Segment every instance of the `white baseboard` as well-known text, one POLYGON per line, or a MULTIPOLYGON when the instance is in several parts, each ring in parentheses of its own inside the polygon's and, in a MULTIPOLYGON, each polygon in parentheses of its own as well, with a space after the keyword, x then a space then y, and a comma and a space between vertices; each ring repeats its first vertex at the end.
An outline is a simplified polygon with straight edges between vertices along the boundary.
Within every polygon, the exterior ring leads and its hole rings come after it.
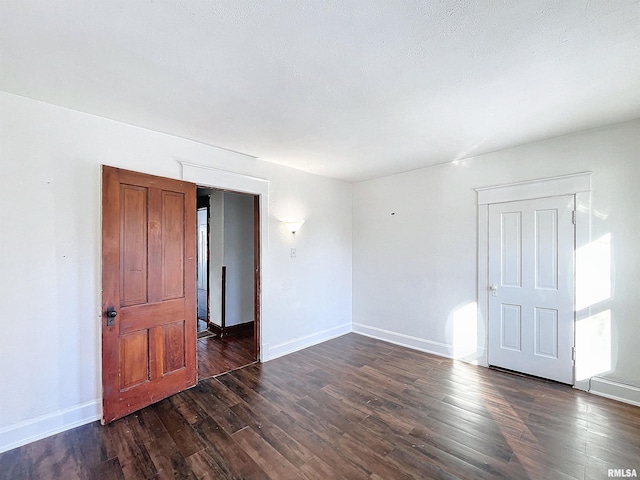
POLYGON ((416 337, 390 331, 361 324, 353 323, 353 332, 373 338, 409 348, 444 357, 453 358, 453 350, 451 345, 441 343, 427 340, 416 337))
POLYGON ((0 428, 0 453, 16 448, 21 446, 50 436, 91 422, 100 419, 101 415, 101 400, 96 400, 73 407, 37 417, 33 419, 23 421, 6 427, 0 428))
POLYGON ((346 323, 339 326, 286 342, 274 346, 266 345, 267 349, 266 356, 262 361, 268 361, 297 351, 326 341, 343 335, 352 332, 351 323, 346 323))
POLYGON ((635 386, 625 384, 599 377, 594 377, 591 379, 589 392, 593 394, 601 396, 622 402, 637 406, 640 406, 640 388, 635 386))

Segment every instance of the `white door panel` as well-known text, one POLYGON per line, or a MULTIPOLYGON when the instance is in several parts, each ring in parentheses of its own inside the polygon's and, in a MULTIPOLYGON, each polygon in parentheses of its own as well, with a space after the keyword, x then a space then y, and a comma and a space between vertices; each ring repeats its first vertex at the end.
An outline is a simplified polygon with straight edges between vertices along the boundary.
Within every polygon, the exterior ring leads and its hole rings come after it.
POLYGON ((501 304, 501 311, 500 328, 501 336, 500 348, 520 352, 521 350, 521 307, 517 305, 501 304))
POLYGON ((573 195, 489 205, 489 282, 490 286, 489 305, 489 364, 571 384, 573 380, 572 348, 574 343, 573 280, 574 225, 572 219, 574 204, 573 195))

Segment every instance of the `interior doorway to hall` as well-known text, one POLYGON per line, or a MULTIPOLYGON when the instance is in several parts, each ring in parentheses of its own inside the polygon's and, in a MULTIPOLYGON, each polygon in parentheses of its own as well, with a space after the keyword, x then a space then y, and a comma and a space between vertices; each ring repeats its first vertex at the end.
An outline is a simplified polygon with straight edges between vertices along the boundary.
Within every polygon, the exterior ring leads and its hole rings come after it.
POLYGON ((259 276, 259 203, 257 196, 221 190, 199 187, 197 193, 197 288, 198 334, 197 347, 198 375, 199 381, 258 361, 258 345, 259 319, 257 313, 257 295, 259 276))

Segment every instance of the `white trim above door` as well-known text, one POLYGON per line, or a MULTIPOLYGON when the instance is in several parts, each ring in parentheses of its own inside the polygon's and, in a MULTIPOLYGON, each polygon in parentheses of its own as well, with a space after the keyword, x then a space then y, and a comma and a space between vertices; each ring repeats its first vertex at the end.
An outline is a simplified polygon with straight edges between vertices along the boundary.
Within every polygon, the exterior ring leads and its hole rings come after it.
MULTIPOLYGON (((576 203, 576 213, 575 246, 576 250, 590 242, 590 203, 591 181, 592 171, 574 174, 526 181, 480 188, 476 189, 478 206, 478 277, 477 281, 478 319, 478 364, 488 366, 487 348, 488 342, 488 314, 489 292, 488 272, 489 246, 489 204, 517 201, 564 195, 575 195, 576 203)), ((587 391, 589 387, 589 379, 576 378, 574 387, 587 391)), ((589 308, 575 312, 575 322, 589 317, 589 308)), ((576 351, 576 364, 579 360, 581 355, 588 355, 588 352, 582 352, 576 351)), ((576 258, 575 270, 579 270, 581 266, 576 258)))
POLYGON ((569 195, 576 194, 582 192, 590 192, 591 188, 591 180, 592 172, 584 172, 575 174, 526 181, 487 187, 477 188, 478 205, 509 202, 556 196, 569 195))

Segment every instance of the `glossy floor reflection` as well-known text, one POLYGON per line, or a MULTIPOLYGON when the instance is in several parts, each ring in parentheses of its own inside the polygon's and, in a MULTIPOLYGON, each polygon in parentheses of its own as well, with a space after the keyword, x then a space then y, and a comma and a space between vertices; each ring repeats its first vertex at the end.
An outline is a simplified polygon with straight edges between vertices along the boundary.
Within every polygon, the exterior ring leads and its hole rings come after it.
POLYGON ((254 362, 256 358, 254 351, 254 335, 252 331, 247 332, 242 332, 221 338, 215 336, 204 338, 198 338, 197 343, 198 377, 201 380, 230 371, 254 362))
POLYGON ((104 427, 95 422, 0 455, 0 477, 9 479, 144 478, 400 479, 408 478, 511 479, 607 479, 608 469, 640 467, 640 408, 597 397, 560 384, 520 377, 418 352, 353 334, 349 334, 264 364, 256 364, 200 382, 197 386, 104 427))

